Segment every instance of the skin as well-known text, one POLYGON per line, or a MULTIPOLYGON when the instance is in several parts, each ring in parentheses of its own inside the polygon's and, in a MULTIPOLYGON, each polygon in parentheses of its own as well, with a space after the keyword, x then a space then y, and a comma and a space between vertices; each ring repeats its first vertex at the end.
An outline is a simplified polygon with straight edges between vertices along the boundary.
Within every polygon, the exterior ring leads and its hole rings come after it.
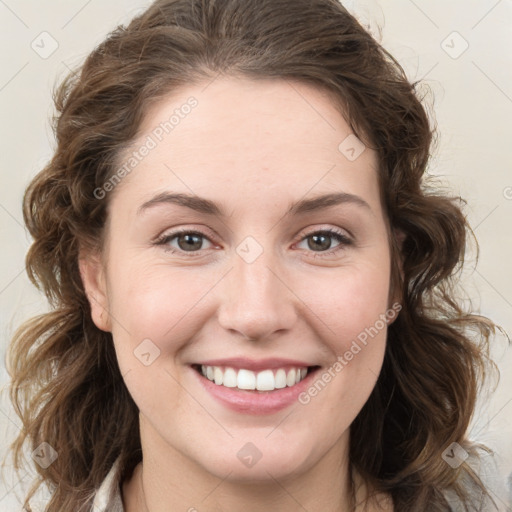
MULTIPOLYGON (((210 83, 190 86, 153 106, 146 115, 134 148, 139 147, 154 128, 194 95, 199 104, 128 174, 109 196, 109 215, 103 254, 82 253, 80 267, 95 323, 100 329, 111 332, 124 381, 140 411, 141 440, 144 460, 123 485, 123 499, 127 512, 181 510, 246 512, 307 510, 329 512, 349 510, 347 492, 349 427, 371 394, 382 365, 386 340, 385 327, 306 405, 296 403, 273 415, 253 416, 234 412, 217 402, 204 390, 189 364, 197 361, 223 357, 286 357, 309 361, 326 369, 349 349, 354 339, 390 308, 390 239, 379 195, 376 153, 368 148, 352 162, 337 147, 352 131, 324 91, 295 81, 222 78, 210 83), (175 204, 159 204, 138 214, 139 206, 163 191, 194 194, 218 202, 228 214, 225 218, 199 213, 175 204), (330 192, 346 192, 360 197, 369 206, 347 203, 297 216, 284 215, 292 202, 330 192), (153 244, 156 238, 179 227, 205 233, 195 258, 178 236, 164 246, 153 244), (328 237, 336 252, 327 256, 311 241, 311 235, 331 227, 351 238, 349 246, 328 237), (248 235, 254 238, 264 251, 253 263, 247 263, 235 250, 248 235), (147 367, 133 353, 145 338, 159 348, 161 354, 147 367), (263 454, 252 468, 241 463, 236 453, 249 441, 263 454)), ((358 478, 358 501, 366 497, 371 490, 358 478)), ((373 500, 369 510, 378 510, 373 500)))

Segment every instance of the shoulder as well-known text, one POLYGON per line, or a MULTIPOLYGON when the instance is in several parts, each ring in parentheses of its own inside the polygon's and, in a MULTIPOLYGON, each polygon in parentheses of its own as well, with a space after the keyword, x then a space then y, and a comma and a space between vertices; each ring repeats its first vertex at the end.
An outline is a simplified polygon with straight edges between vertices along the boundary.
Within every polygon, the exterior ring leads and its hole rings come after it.
MULTIPOLYGON (((463 462, 468 470, 459 472, 458 482, 468 495, 475 510, 489 512, 507 512, 511 510, 505 503, 509 503, 509 498, 505 484, 505 477, 500 466, 500 458, 498 454, 484 447, 475 444, 477 450, 469 453, 467 459, 463 462), (483 490, 480 486, 471 475, 473 475, 478 478, 483 486, 483 490)), ((461 506, 461 500, 453 491, 449 490, 443 493, 452 510, 459 510, 461 506)))
MULTIPOLYGON (((512 508, 508 508, 512 494, 512 474, 510 484, 510 489, 507 489, 506 478, 499 466, 499 457, 493 452, 484 450, 470 451, 464 462, 465 467, 458 471, 458 476, 456 483, 463 493, 465 497, 471 504, 471 510, 482 512, 512 512, 512 508), (478 478, 483 485, 483 489, 478 483, 478 478)), ((355 480, 359 485, 357 496, 357 501, 360 505, 356 512, 394 512, 395 508, 392 497, 388 493, 378 492, 367 484, 362 484, 361 477, 356 473, 355 480)), ((459 497, 454 486, 441 492, 447 502, 440 506, 443 510, 454 511, 465 510, 464 500, 459 497)))

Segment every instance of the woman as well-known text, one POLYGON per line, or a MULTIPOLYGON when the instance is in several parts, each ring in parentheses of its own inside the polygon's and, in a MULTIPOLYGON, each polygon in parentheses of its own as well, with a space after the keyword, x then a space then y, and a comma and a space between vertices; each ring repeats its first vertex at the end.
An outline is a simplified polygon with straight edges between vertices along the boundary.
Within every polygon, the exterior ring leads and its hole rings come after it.
POLYGON ((492 501, 470 464, 479 454, 466 435, 477 392, 485 374, 488 341, 495 327, 490 320, 461 311, 453 295, 454 274, 463 263, 467 224, 456 200, 426 189, 424 180, 433 134, 424 109, 399 65, 336 0, 159 0, 129 24, 114 31, 88 58, 79 74, 70 75, 57 94, 56 152, 50 164, 29 184, 24 201, 25 222, 35 240, 26 259, 29 275, 45 292, 55 309, 26 323, 15 335, 8 358, 13 400, 25 428, 12 447, 18 464, 24 442, 30 441, 41 478, 53 492, 47 511, 287 511, 445 511, 459 505, 465 510, 492 510, 492 501))

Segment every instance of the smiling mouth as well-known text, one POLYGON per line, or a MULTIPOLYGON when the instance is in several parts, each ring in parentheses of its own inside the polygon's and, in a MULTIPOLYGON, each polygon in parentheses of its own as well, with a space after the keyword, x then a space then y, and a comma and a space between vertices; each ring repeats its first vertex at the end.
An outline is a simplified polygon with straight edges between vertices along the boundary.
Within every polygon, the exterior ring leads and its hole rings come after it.
POLYGON ((216 384, 225 387, 243 391, 264 392, 268 392, 295 386, 309 375, 319 369, 321 366, 292 367, 268 369, 257 372, 242 368, 238 369, 226 366, 210 366, 193 364, 192 368, 203 377, 216 384))

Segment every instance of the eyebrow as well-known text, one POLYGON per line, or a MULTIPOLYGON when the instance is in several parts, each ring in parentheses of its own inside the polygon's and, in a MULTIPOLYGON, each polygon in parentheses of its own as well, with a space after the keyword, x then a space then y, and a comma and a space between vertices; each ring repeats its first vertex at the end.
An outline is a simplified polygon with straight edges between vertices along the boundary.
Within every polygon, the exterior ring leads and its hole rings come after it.
MULTIPOLYGON (((145 211, 153 207, 164 204, 179 205, 204 214, 226 218, 228 216, 224 210, 215 202, 198 196, 181 193, 175 193, 163 192, 142 204, 137 211, 137 215, 141 214, 145 211)), ((371 208, 368 203, 359 196, 343 192, 336 192, 322 195, 308 199, 302 199, 290 205, 285 215, 298 215, 326 209, 335 206, 345 204, 352 204, 367 209, 372 212, 371 208)))

